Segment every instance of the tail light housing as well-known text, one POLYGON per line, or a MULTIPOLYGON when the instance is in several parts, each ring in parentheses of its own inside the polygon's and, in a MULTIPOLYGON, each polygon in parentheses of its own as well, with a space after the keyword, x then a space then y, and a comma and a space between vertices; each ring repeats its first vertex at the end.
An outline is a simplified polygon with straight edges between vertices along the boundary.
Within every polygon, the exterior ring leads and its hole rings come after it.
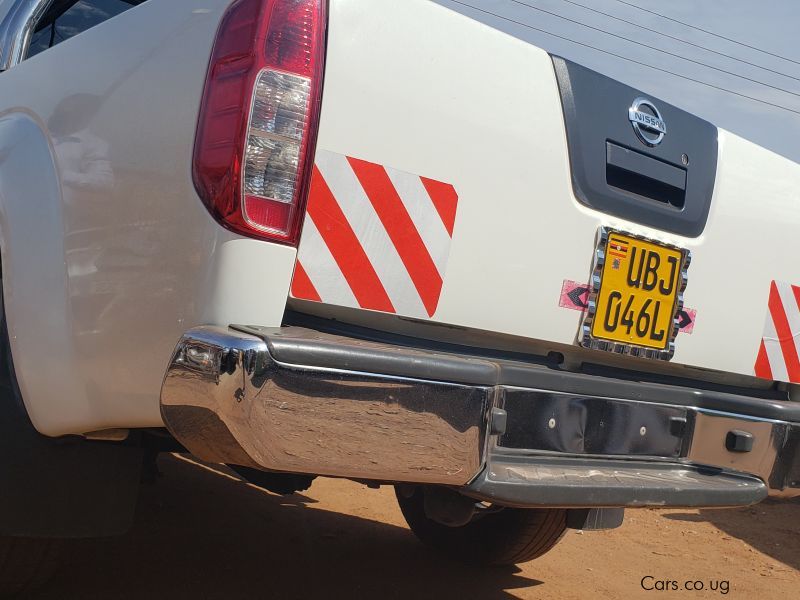
POLYGON ((194 148, 193 177, 196 189, 210 212, 225 227, 245 235, 296 246, 299 239, 313 163, 320 106, 324 65, 327 0, 237 0, 227 9, 219 27, 206 79, 194 148))

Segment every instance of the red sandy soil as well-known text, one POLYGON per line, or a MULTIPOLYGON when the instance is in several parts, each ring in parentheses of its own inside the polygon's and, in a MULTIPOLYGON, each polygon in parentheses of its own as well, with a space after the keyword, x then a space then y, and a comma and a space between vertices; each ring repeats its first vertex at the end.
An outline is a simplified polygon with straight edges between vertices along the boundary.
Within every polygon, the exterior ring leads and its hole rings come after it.
POLYGON ((800 503, 769 502, 746 509, 710 510, 629 510, 622 528, 603 532, 568 532, 553 552, 536 561, 515 567, 483 570, 456 564, 423 547, 406 527, 389 486, 376 490, 348 481, 317 479, 309 492, 281 498, 239 480, 225 467, 201 464, 185 457, 165 456, 158 461, 163 474, 155 484, 143 485, 134 530, 119 539, 81 541, 72 548, 67 563, 48 586, 32 597, 47 599, 238 599, 325 598, 474 599, 541 598, 551 599, 706 598, 724 596, 729 598, 776 599, 800 598, 800 503), (678 591, 643 590, 642 578, 646 587, 657 587, 656 581, 675 580, 678 591), (703 582, 705 591, 683 590, 686 581, 703 582))

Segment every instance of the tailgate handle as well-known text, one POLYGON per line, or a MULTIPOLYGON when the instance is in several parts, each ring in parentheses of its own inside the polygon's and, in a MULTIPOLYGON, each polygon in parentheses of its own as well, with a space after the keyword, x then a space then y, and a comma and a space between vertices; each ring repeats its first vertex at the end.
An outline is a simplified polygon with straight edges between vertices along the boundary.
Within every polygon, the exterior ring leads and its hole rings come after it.
POLYGON ((687 176, 687 170, 608 141, 607 140, 606 181, 610 187, 634 196, 669 204, 681 210, 685 203, 687 176))

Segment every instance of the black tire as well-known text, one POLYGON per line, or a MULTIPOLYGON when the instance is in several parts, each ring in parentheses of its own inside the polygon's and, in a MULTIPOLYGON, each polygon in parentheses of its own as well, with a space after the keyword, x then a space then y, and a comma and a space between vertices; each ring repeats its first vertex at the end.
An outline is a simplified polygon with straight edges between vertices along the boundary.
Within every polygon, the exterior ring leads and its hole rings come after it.
POLYGON ((527 509, 505 508, 480 512, 467 524, 459 527, 450 527, 431 520, 424 511, 424 487, 411 488, 404 486, 395 490, 401 511, 410 528, 421 541, 447 556, 469 564, 491 566, 519 564, 538 558, 553 548, 566 530, 566 509, 527 509))
POLYGON ((14 598, 37 589, 52 577, 59 565, 61 554, 61 543, 57 540, 25 538, 18 538, 0 537, 0 598, 14 598))

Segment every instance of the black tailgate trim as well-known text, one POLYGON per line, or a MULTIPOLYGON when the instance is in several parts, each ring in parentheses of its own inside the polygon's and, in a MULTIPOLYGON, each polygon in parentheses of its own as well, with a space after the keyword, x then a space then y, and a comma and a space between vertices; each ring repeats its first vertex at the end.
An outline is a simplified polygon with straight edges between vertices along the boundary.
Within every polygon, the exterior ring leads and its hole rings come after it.
POLYGON ((561 96, 570 158, 573 189, 578 200, 591 208, 641 224, 689 237, 697 237, 702 233, 707 221, 715 183, 718 155, 718 133, 715 126, 696 116, 608 77, 559 57, 552 56, 561 96), (639 160, 638 164, 647 166, 645 177, 657 169, 660 174, 668 170, 671 183, 685 174, 685 182, 680 201, 675 201, 669 189, 660 190, 656 185, 653 193, 641 193, 641 186, 621 187, 608 180, 607 142, 619 147, 637 150, 637 159, 652 159, 653 163, 639 160), (628 110, 638 97, 645 97, 657 105, 668 131, 659 145, 649 146, 639 140, 628 117, 628 110))

